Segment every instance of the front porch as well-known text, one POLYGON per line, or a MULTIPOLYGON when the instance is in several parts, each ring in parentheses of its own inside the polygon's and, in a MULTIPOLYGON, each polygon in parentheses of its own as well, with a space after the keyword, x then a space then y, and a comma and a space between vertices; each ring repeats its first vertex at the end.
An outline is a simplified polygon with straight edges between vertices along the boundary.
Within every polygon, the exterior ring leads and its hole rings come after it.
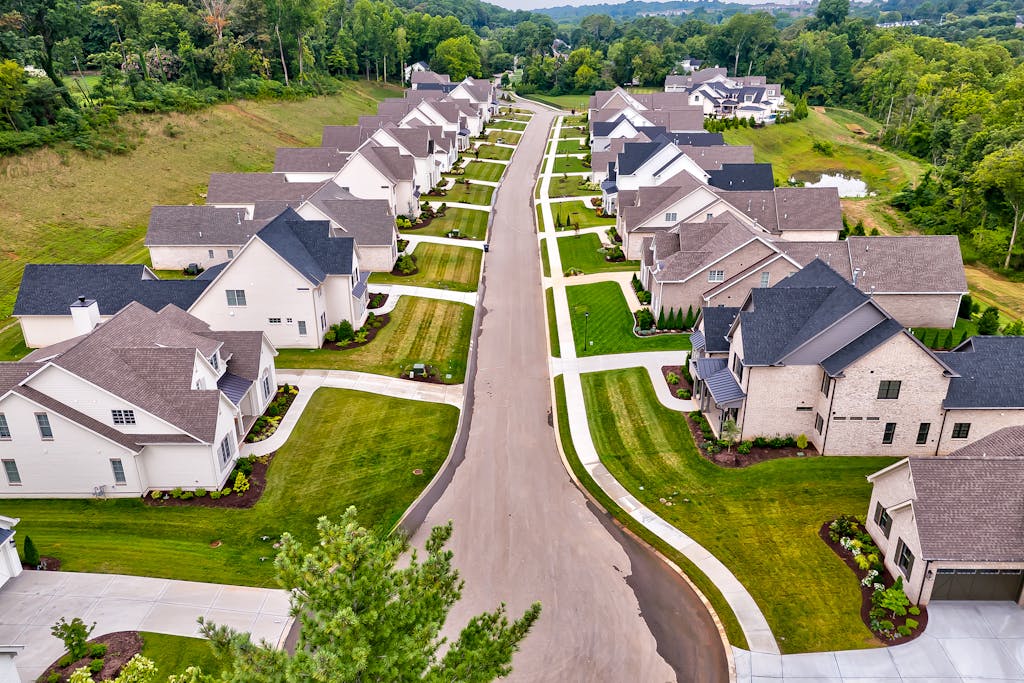
POLYGON ((690 357, 690 371, 693 378, 693 399, 709 423, 717 438, 721 436, 723 424, 730 419, 736 422, 739 416, 739 412, 745 400, 746 395, 727 366, 727 358, 690 357))

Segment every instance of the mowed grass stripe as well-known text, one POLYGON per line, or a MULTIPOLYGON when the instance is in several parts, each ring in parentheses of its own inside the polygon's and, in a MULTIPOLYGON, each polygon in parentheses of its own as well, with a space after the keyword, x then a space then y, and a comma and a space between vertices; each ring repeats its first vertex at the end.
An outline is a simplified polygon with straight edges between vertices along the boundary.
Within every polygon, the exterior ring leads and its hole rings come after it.
POLYGON ((585 172, 589 173, 591 170, 589 166, 585 165, 581 159, 576 157, 556 157, 553 170, 554 173, 572 173, 585 172))
POLYGON ((472 180, 480 180, 492 182, 498 182, 501 178, 505 170, 506 166, 502 164, 492 163, 484 161, 470 161, 466 166, 463 176, 472 180))
POLYGON ((473 317, 473 307, 459 303, 419 297, 401 296, 391 315, 391 321, 372 342, 363 347, 342 351, 319 349, 279 349, 276 367, 302 369, 310 368, 350 370, 393 376, 397 376, 415 363, 425 363, 452 373, 451 383, 462 383, 464 376, 473 317))
POLYGON ((189 507, 151 508, 138 499, 78 500, 5 500, 4 512, 22 518, 18 531, 31 536, 42 553, 60 558, 64 570, 127 574, 244 585, 275 586, 273 562, 259 559, 275 557, 272 543, 285 530, 306 542, 314 540, 316 519, 322 515, 340 515, 350 504, 358 507, 362 524, 389 530, 432 477, 447 455, 458 419, 458 410, 451 406, 400 399, 341 389, 319 389, 313 396, 288 442, 277 452, 268 474, 268 486, 262 498, 251 510, 189 507), (422 477, 412 474, 415 468, 424 469, 422 477), (212 541, 221 541, 220 547, 210 548, 212 541))
POLYGON ((454 228, 460 229, 460 235, 481 241, 486 235, 488 213, 482 210, 454 207, 456 208, 447 208, 444 216, 434 218, 427 227, 402 232, 404 236, 425 235, 443 237, 454 228))
POLYGON ((427 197, 429 201, 436 202, 474 204, 484 206, 490 206, 495 187, 473 183, 464 183, 457 180, 452 188, 448 189, 445 196, 441 197, 427 197))
POLYGON ((480 150, 478 156, 472 151, 465 153, 473 155, 482 160, 488 159, 505 160, 510 160, 514 151, 513 149, 505 147, 501 147, 491 144, 485 144, 476 149, 480 150))
POLYGON ((601 460, 620 483, 655 512, 708 548, 743 582, 765 614, 784 653, 850 649, 878 645, 860 619, 860 595, 855 576, 817 536, 821 524, 842 514, 864 515, 871 489, 864 476, 895 462, 892 458, 842 457, 780 459, 741 469, 722 469, 699 455, 681 413, 664 408, 658 401, 646 371, 640 368, 583 375, 582 381, 590 429, 601 460), (659 501, 663 498, 674 503, 670 507, 659 501))
POLYGON ((583 285, 567 286, 567 294, 576 349, 579 355, 591 355, 625 353, 637 351, 685 350, 690 348, 689 334, 667 334, 641 338, 633 334, 632 330, 634 322, 631 310, 618 283, 609 281, 583 285), (589 311, 589 322, 586 316, 589 311))
POLYGON ((397 284, 467 292, 476 291, 478 285, 482 256, 482 250, 470 247, 463 247, 429 243, 419 243, 413 252, 419 272, 414 275, 406 276, 394 275, 390 273, 372 273, 369 283, 397 284))

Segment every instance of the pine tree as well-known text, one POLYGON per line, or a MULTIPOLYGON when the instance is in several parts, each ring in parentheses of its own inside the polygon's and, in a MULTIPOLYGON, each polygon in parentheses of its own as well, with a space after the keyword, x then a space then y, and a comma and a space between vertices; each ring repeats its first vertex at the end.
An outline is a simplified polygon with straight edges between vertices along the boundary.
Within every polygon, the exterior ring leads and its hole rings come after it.
POLYGON ((944 341, 943 348, 948 349, 953 348, 953 330, 949 330, 946 336, 944 341))
POLYGON ((967 332, 966 330, 962 332, 958 342, 957 341, 957 346, 963 344, 966 340, 968 336, 967 332))
POLYGON ((656 326, 658 330, 666 330, 666 320, 664 307, 660 307, 659 314, 656 326))
POLYGON ((683 326, 684 329, 691 329, 695 321, 695 316, 692 305, 689 306, 683 326))
POLYGON ((683 317, 683 313, 681 308, 674 312, 672 325, 672 329, 681 330, 685 328, 683 317))
POLYGON ((35 567, 39 565, 40 561, 40 555, 31 537, 27 536, 26 535, 23 548, 24 562, 31 567, 35 567))

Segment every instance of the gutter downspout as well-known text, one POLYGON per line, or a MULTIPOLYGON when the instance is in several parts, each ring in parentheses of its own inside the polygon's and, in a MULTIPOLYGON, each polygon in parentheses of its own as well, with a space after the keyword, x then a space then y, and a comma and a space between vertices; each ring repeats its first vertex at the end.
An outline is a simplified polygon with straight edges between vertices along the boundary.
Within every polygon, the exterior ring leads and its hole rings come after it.
POLYGON ((943 408, 943 414, 942 421, 940 425, 940 429, 937 441, 934 454, 933 455, 937 456, 940 448, 944 432, 944 427, 946 420, 948 416, 948 410, 943 408))
POLYGON ((830 427, 832 419, 832 408, 833 406, 838 384, 838 378, 833 378, 831 382, 831 388, 832 388, 828 410, 827 420, 825 422, 825 433, 823 437, 821 454, 822 456, 826 455, 827 438, 830 431, 830 427))

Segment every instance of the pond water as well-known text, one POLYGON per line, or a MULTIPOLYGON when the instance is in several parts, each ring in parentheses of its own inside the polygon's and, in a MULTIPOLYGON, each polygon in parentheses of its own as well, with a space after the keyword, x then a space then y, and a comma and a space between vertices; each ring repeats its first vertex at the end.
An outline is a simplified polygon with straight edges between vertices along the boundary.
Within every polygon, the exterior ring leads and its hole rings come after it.
POLYGON ((791 177, 791 181, 802 181, 805 187, 833 187, 837 188, 841 197, 864 197, 869 195, 869 189, 866 182, 856 177, 839 173, 797 172, 791 177))

